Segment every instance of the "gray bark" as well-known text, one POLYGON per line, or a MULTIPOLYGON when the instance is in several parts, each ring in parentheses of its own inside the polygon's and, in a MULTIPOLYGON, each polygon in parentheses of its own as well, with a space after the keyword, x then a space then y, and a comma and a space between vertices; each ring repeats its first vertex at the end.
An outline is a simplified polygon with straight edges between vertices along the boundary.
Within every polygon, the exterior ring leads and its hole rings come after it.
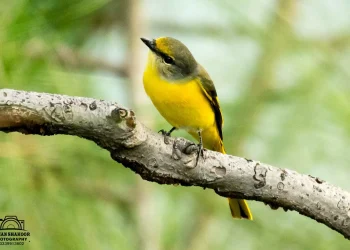
POLYGON ((88 98, 2 89, 0 93, 0 131, 7 132, 20 132, 26 134, 53 135, 60 134, 75 135, 93 141, 101 147, 109 151, 112 158, 140 175, 143 179, 163 184, 180 184, 186 186, 199 186, 212 189, 218 194, 225 197, 232 197, 265 202, 273 208, 282 207, 286 210, 294 210, 306 216, 326 225, 342 234, 346 238, 350 239, 350 197, 349 193, 320 179, 307 175, 300 174, 294 171, 275 167, 256 161, 205 150, 204 159, 200 159, 199 164, 195 167, 197 148, 190 142, 182 138, 165 138, 161 135, 153 132, 137 121, 133 111, 115 103, 88 98))

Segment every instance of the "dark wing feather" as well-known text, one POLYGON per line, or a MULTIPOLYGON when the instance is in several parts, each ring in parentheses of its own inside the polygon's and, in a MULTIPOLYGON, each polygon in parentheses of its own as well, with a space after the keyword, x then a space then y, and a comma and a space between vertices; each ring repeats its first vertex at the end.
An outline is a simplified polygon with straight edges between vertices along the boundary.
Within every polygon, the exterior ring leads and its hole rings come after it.
POLYGON ((224 122, 217 96, 217 93, 213 82, 208 74, 202 66, 198 65, 199 68, 197 77, 198 77, 201 87, 206 96, 210 102, 211 105, 215 113, 215 118, 217 127, 221 140, 223 140, 222 127, 224 122))

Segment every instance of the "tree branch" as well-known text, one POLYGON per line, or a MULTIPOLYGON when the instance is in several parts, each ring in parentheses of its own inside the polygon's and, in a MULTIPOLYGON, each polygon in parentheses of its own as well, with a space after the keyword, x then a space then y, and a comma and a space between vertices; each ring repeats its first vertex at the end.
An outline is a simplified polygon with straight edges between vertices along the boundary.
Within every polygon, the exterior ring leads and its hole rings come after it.
POLYGON ((99 146, 109 151, 113 159, 141 175, 143 179, 163 184, 180 184, 186 186, 199 186, 212 189, 220 196, 242 198, 266 202, 273 207, 282 207, 286 210, 293 210, 324 224, 350 239, 350 194, 343 190, 317 178, 292 171, 275 167, 255 161, 205 150, 205 160, 200 160, 198 166, 194 168, 196 156, 195 147, 191 147, 192 143, 182 138, 169 138, 165 140, 162 136, 151 131, 137 120, 133 111, 114 103, 88 98, 2 89, 0 93, 0 131, 7 132, 20 132, 26 134, 50 135, 59 134, 75 135, 95 142, 99 146))

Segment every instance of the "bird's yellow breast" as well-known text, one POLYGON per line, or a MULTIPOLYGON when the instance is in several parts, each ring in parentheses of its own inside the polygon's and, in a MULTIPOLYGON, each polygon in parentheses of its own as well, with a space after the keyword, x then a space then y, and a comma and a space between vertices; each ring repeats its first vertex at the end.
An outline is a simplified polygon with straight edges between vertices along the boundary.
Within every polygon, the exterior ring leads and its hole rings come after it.
POLYGON ((172 126, 185 129, 189 131, 194 131, 200 129, 204 130, 215 125, 215 115, 211 106, 200 85, 199 79, 193 79, 188 81, 176 82, 170 82, 161 78, 156 69, 150 63, 145 70, 143 80, 145 90, 155 106, 161 114, 172 126))

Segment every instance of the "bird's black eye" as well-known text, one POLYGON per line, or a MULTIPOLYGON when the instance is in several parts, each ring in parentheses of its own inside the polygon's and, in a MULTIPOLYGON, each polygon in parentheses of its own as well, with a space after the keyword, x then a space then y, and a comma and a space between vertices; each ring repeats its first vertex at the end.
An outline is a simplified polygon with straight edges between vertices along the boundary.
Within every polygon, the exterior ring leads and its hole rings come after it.
POLYGON ((166 64, 173 64, 174 62, 174 61, 171 57, 167 56, 165 56, 164 55, 163 60, 166 64))

